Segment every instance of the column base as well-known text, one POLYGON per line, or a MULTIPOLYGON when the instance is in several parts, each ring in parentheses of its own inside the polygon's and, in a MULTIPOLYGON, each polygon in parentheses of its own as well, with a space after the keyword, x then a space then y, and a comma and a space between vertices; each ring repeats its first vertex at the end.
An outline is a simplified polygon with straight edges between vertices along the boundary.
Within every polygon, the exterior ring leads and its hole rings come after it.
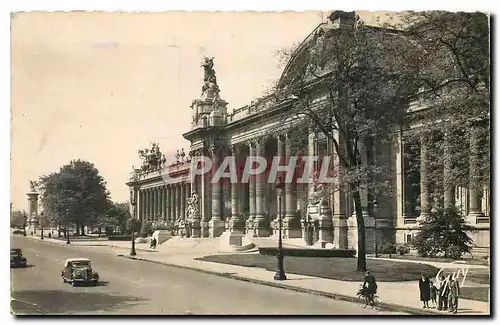
MULTIPOLYGON (((374 253, 375 235, 374 229, 375 223, 374 218, 370 216, 366 210, 363 210, 363 216, 365 227, 365 253, 374 253)), ((348 226, 348 246, 354 248, 358 252, 358 235, 357 218, 355 213, 347 220, 348 226)))
POLYGON ((343 215, 334 215, 333 218, 333 244, 338 248, 342 249, 346 249, 348 246, 348 229, 347 218, 343 215))
POLYGON ((301 238, 302 236, 302 232, 300 220, 295 219, 295 215, 293 219, 287 216, 283 224, 284 234, 286 238, 301 238))
POLYGON ((244 232, 245 228, 245 221, 239 218, 231 217, 231 218, 229 221, 229 231, 232 232, 236 231, 237 232, 244 232))
POLYGON ((254 232, 257 237, 269 237, 271 234, 270 223, 268 219, 263 216, 256 216, 254 220, 254 232))
POLYGON ((225 222, 220 219, 213 219, 208 222, 209 228, 209 237, 213 238, 216 237, 220 237, 220 235, 224 232, 225 228, 225 222))
POLYGON ((469 211, 469 213, 466 218, 466 221, 471 225, 476 225, 477 223, 477 218, 483 218, 486 216, 480 211, 469 211))
POLYGON ((200 222, 200 237, 205 238, 209 237, 209 226, 208 222, 204 221, 200 222))

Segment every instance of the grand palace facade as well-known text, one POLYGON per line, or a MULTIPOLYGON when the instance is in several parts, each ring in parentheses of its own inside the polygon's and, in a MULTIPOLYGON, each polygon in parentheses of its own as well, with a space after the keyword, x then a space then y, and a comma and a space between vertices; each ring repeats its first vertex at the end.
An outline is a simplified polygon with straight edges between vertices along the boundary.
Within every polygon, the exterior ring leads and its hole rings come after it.
MULTIPOLYGON (((288 114, 294 99, 287 99, 271 105, 249 105, 227 112, 228 103, 220 97, 212 59, 205 58, 205 80, 201 96, 191 102, 192 126, 183 135, 191 144, 189 154, 179 153, 176 163, 166 164, 157 147, 152 148, 148 155, 156 155, 154 163, 145 168, 135 170, 127 183, 130 192, 132 216, 144 221, 165 221, 188 220, 190 198, 194 193, 199 196, 199 216, 191 236, 196 237, 218 237, 226 230, 235 231, 258 237, 267 237, 276 235, 278 212, 282 211, 285 238, 305 238, 305 227, 309 222, 316 231, 315 241, 323 241, 339 248, 357 247, 357 226, 352 197, 348 190, 340 188, 329 192, 327 200, 328 206, 326 217, 320 220, 311 219, 308 212, 308 205, 313 183, 287 182, 279 200, 275 185, 259 175, 251 176, 247 182, 241 182, 242 170, 248 157, 264 157, 270 162, 275 156, 288 162, 297 152, 292 143, 297 143, 287 128, 283 117, 288 114), (211 169, 216 170, 228 155, 235 158, 239 181, 233 183, 226 179, 213 183, 210 178, 213 173, 193 175, 192 163, 202 157, 210 157, 212 164, 211 169)), ((416 146, 406 142, 405 131, 394 132, 393 143, 375 146, 377 163, 383 167, 393 193, 377 197, 377 208, 371 213, 364 213, 369 200, 368 193, 361 193, 366 231, 367 252, 373 251, 375 240, 379 245, 387 241, 399 243, 411 242, 419 228, 418 221, 432 203, 428 192, 426 158, 429 150, 424 139, 416 146), (410 150, 417 150, 419 187, 412 186, 408 180, 412 162, 406 154, 410 150)), ((476 247, 489 248, 490 236, 490 184, 482 184, 474 188, 456 187, 441 191, 446 204, 456 205, 469 223, 479 230, 471 235, 476 247)), ((338 159, 333 143, 321 133, 311 128, 300 151, 307 156, 329 156, 334 163, 338 159)), ((298 51, 312 41, 312 36, 319 30, 342 28, 342 20, 336 25, 332 22, 320 24, 303 43, 298 51)), ((293 58, 283 73, 282 80, 286 80, 293 63, 293 58)), ((472 151, 478 144, 475 138, 471 137, 468 144, 472 151)), ((317 101, 320 106, 321 93, 317 101)), ((310 84, 314 87, 314 79, 310 84)))

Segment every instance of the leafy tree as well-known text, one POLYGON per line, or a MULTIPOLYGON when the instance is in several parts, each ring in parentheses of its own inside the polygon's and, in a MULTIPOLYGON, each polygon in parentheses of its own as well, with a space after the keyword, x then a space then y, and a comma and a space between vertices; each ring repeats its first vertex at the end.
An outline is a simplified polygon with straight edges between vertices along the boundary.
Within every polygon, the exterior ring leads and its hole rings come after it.
POLYGON ((120 227, 121 231, 125 231, 127 219, 131 217, 128 207, 128 203, 115 203, 109 202, 109 206, 105 213, 98 219, 96 225, 99 225, 99 227, 109 226, 116 227, 120 227))
POLYGON ((472 232, 476 229, 467 223, 464 218, 456 208, 452 208, 434 207, 430 212, 428 217, 424 220, 420 221, 420 230, 415 238, 414 245, 420 255, 427 257, 435 257, 439 254, 443 254, 447 258, 451 258, 456 259, 460 258, 463 253, 471 253, 473 240, 469 237, 468 232, 472 232))
POLYGON ((340 173, 338 173, 342 189, 352 193, 358 231, 358 271, 366 271, 366 244, 363 212, 372 214, 374 195, 380 196, 388 191, 387 183, 384 179, 385 167, 376 164, 373 151, 369 150, 375 142, 382 143, 390 141, 393 132, 403 119, 406 107, 418 91, 417 77, 419 58, 415 47, 398 31, 365 26, 354 13, 335 12, 329 17, 333 21, 340 19, 341 29, 321 29, 292 56, 289 69, 282 77, 275 90, 271 104, 279 102, 288 102, 292 106, 290 114, 287 114, 288 125, 303 125, 304 121, 311 124, 314 131, 321 133, 332 143, 339 160, 340 173), (367 203, 363 203, 362 195, 369 198, 367 203))
POLYGON ((17 211, 11 211, 11 215, 10 220, 11 227, 22 228, 24 228, 23 227, 25 220, 25 216, 23 212, 21 211, 15 210, 17 211))
POLYGON ((435 199, 442 201, 442 188, 452 189, 456 186, 468 186, 472 184, 488 184, 490 177, 490 129, 489 125, 490 103, 490 62, 489 19, 484 13, 476 12, 423 11, 407 13, 397 27, 405 28, 407 37, 419 45, 420 67, 418 77, 422 86, 421 104, 430 107, 425 113, 426 119, 430 121, 440 120, 440 123, 428 123, 424 127, 409 133, 410 137, 427 139, 428 162, 429 166, 427 178, 430 184, 431 203, 435 199), (478 152, 471 152, 468 144, 472 136, 475 131, 479 141, 478 152), (474 174, 469 169, 471 154, 476 156, 474 174), (443 180, 443 171, 446 166, 449 177, 443 180), (444 138, 446 141, 432 141, 444 138))
POLYGON ((62 167, 59 172, 40 177, 40 189, 43 194, 42 199, 42 203, 46 212, 54 223, 67 226, 71 223, 76 224, 77 232, 83 235, 83 227, 92 221, 91 218, 104 213, 108 207, 109 203, 109 194, 106 189, 104 180, 92 163, 81 160, 74 160, 62 167))
POLYGON ((141 221, 133 217, 131 217, 127 219, 126 224, 126 229, 130 234, 132 233, 139 232, 141 229, 142 224, 141 221))

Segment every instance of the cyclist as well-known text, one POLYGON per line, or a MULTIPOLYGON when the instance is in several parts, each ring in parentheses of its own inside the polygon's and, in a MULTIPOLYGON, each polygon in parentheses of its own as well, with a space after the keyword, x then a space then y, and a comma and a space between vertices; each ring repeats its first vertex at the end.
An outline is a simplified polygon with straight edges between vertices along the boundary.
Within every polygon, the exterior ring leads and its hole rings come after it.
POLYGON ((372 306, 374 305, 374 296, 377 292, 377 284, 374 276, 369 273, 371 272, 367 271, 366 270, 363 286, 363 288, 372 306))

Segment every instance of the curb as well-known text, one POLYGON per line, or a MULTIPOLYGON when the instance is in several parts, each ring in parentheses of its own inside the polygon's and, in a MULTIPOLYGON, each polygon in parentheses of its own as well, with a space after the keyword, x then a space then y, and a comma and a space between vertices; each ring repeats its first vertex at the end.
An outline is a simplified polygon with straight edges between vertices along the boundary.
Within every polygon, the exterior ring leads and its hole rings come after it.
MULTIPOLYGON (((278 282, 271 282, 239 276, 232 273, 211 271, 209 270, 193 267, 152 260, 138 257, 134 257, 120 254, 116 256, 130 259, 174 267, 183 269, 187 269, 204 273, 242 281, 264 285, 288 290, 321 296, 337 300, 359 303, 359 299, 357 297, 334 293, 311 289, 302 288, 296 286, 283 284, 278 282)), ((446 314, 436 311, 428 310, 428 311, 417 308, 399 305, 391 303, 382 302, 382 305, 386 310, 412 313, 412 315, 427 315, 446 316, 446 314)))
MULTIPOLYGON (((69 244, 70 245, 74 247, 106 247, 115 248, 128 249, 128 247, 119 246, 115 245, 102 244, 98 243, 94 244, 85 244, 87 245, 76 244, 79 241, 75 241, 75 244, 69 244)), ((52 239, 46 240, 42 240, 41 238, 37 237, 26 236, 26 238, 42 242, 55 244, 62 245, 66 245, 66 242, 63 240, 56 240, 52 239)), ((159 252, 156 250, 152 250, 141 248, 136 248, 137 251, 143 251, 152 253, 159 252)))

